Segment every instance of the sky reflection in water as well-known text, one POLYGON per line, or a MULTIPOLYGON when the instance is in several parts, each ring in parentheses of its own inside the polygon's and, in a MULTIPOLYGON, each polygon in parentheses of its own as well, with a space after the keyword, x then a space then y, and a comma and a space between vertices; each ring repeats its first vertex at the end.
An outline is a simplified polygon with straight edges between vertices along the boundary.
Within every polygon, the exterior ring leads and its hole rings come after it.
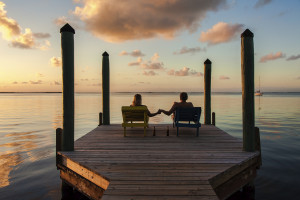
MULTIPOLYGON (((0 199, 14 199, 22 197, 24 199, 60 199, 59 189, 60 183, 59 175, 55 165, 55 129, 62 126, 62 99, 61 94, 0 94, 0 178, 0 199)), ((266 94, 261 97, 255 97, 256 126, 260 128, 263 160, 263 165, 259 171, 256 180, 256 199, 273 199, 292 198, 299 193, 294 186, 300 184, 300 178, 296 170, 300 168, 300 159, 298 155, 300 151, 299 139, 300 129, 299 123, 300 115, 300 94, 289 95, 271 94, 266 94)), ((216 113, 216 122, 217 126, 236 137, 242 138, 242 107, 240 94, 212 94, 212 111, 216 113)), ((76 94, 75 103, 75 139, 79 138, 94 128, 98 125, 98 114, 102 109, 101 96, 97 94, 76 94)), ((162 94, 158 93, 144 93, 143 98, 143 104, 147 105, 151 112, 155 112, 160 108, 169 110, 173 102, 179 100, 179 93, 162 94)), ((122 123, 121 106, 131 104, 134 93, 113 93, 111 97, 111 123, 122 123)), ((189 99, 196 106, 203 107, 203 94, 190 94, 189 99)), ((170 116, 159 115, 150 119, 150 123, 171 123, 170 116)), ((203 123, 203 113, 200 121, 203 123)))

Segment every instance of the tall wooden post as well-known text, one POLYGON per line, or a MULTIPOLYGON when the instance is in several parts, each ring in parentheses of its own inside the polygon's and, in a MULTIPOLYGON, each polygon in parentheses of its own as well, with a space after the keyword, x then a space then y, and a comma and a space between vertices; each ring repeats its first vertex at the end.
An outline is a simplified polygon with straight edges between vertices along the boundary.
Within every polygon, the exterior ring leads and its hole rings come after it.
POLYGON ((255 134, 254 127, 255 123, 254 102, 254 47, 253 40, 254 34, 247 28, 241 35, 241 64, 242 86, 242 106, 243 112, 242 110, 243 120, 243 150, 251 152, 255 151, 255 134))
POLYGON ((74 37, 75 31, 69 24, 65 24, 60 30, 61 36, 61 41, 62 63, 62 67, 63 89, 63 128, 62 147, 62 151, 74 151, 74 37))
POLYGON ((103 56, 102 63, 102 93, 103 111, 103 125, 110 125, 110 96, 109 71, 109 54, 106 52, 105 52, 101 55, 103 56))
POLYGON ((204 124, 211 124, 211 62, 208 58, 204 63, 204 124))

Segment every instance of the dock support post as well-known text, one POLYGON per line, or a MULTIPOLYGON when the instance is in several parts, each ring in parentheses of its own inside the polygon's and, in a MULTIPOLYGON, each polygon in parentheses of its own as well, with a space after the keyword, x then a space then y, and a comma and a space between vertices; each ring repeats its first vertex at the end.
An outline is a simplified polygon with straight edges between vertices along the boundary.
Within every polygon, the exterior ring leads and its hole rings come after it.
POLYGON ((216 125, 216 121, 215 112, 212 112, 212 125, 216 126, 214 125, 216 125))
POLYGON ((204 63, 204 124, 211 124, 211 62, 208 58, 204 63))
POLYGON ((110 125, 110 96, 109 77, 109 55, 106 51, 101 55, 103 56, 102 63, 102 94, 103 112, 103 125, 110 125))
POLYGON ((99 125, 97 126, 101 126, 103 123, 103 115, 100 111, 99 116, 99 125))
POLYGON ((58 159, 57 152, 62 151, 62 144, 63 130, 61 128, 57 128, 56 131, 56 167, 58 163, 58 159))
POLYGON ((255 127, 255 150, 260 152, 259 162, 259 166, 258 168, 262 165, 262 161, 261 148, 260 135, 260 131, 258 127, 255 127))
POLYGON ((243 132, 243 150, 246 151, 251 152, 255 151, 255 137, 254 126, 255 122, 254 105, 254 47, 253 40, 254 34, 247 28, 241 35, 241 63, 242 85, 242 98, 243 132))
POLYGON ((63 128, 62 147, 62 151, 74 151, 74 38, 75 30, 67 23, 60 29, 61 37, 61 41, 62 63, 62 67, 63 89, 63 128))

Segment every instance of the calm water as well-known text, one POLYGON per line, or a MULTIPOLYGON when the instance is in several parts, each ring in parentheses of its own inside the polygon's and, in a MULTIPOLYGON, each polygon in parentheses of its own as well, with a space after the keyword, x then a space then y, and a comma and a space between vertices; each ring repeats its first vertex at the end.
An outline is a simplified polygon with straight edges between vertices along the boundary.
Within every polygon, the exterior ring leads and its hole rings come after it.
MULTIPOLYGON (((61 94, 0 94, 0 199, 61 199, 59 173, 56 169, 55 162, 55 129, 62 126, 62 99, 61 94)), ((256 186, 256 199, 297 199, 300 195, 300 176, 297 172, 300 168, 300 93, 274 94, 269 93, 261 97, 255 97, 256 126, 260 127, 263 161, 263 165, 259 171, 255 182, 256 186)), ((217 126, 236 137, 242 138, 241 94, 212 94, 212 111, 216 112, 216 120, 217 126)), ((75 101, 75 138, 77 139, 98 125, 98 114, 102 109, 100 94, 76 94, 75 101)), ((160 108, 169 109, 172 103, 178 100, 178 93, 163 94, 155 93, 143 94, 143 104, 148 105, 149 109, 153 112, 160 108)), ((120 109, 122 105, 127 105, 131 103, 133 94, 126 93, 120 94, 111 94, 111 123, 120 123, 122 119, 120 109)), ((191 94, 189 98, 195 105, 203 107, 203 94, 191 94)), ((150 123, 170 123, 170 117, 160 115, 150 119, 150 123)))

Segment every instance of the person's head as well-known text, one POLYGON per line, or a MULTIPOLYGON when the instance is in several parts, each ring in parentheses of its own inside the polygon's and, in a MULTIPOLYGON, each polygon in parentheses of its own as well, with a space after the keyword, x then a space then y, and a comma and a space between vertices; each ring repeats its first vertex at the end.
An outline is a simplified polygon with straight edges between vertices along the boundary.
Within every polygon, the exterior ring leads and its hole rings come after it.
POLYGON ((181 94, 180 92, 180 100, 186 102, 186 101, 188 98, 188 96, 186 92, 182 92, 181 94))
POLYGON ((142 96, 139 94, 135 94, 134 97, 132 104, 133 106, 137 106, 142 105, 142 96))

